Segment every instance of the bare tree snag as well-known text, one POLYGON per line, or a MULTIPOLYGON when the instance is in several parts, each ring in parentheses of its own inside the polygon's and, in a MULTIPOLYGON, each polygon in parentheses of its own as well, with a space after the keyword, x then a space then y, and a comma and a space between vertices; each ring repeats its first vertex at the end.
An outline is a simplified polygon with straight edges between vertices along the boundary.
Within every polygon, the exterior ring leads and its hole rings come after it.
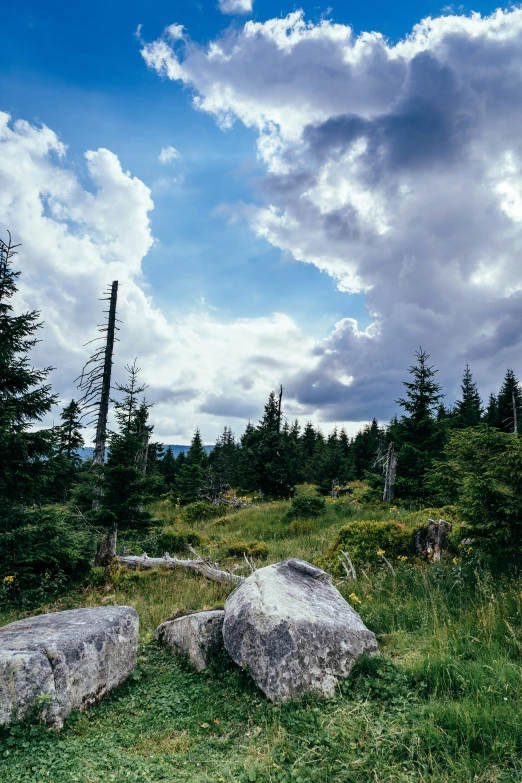
POLYGON ((514 434, 518 434, 517 412, 515 396, 515 393, 513 389, 512 394, 512 398, 513 416, 514 430, 514 434))
POLYGON ((393 442, 389 445, 386 464, 385 483, 383 495, 383 502, 390 502, 393 500, 394 492, 394 486, 397 468, 397 458, 394 451, 394 445, 393 442))
POLYGON ((278 402, 278 430, 280 433, 281 427, 282 407, 283 387, 281 384, 280 387, 278 402))
POLYGON ((223 570, 219 569, 216 564, 209 560, 200 558, 192 560, 172 557, 167 553, 161 558, 149 558, 145 552, 142 556, 135 556, 127 555, 116 557, 113 560, 123 566, 131 568, 145 568, 164 567, 172 569, 178 567, 185 568, 196 572, 215 582, 241 584, 245 578, 223 570))
POLYGON ((78 386, 84 393, 80 403, 84 411, 84 416, 92 416, 90 424, 96 422, 96 429, 93 464, 104 465, 107 434, 107 420, 110 396, 112 363, 116 326, 116 312, 118 281, 113 281, 109 295, 101 300, 110 302, 109 306, 107 323, 100 326, 99 330, 104 336, 95 340, 104 339, 104 345, 98 348, 85 364, 78 379, 78 386))

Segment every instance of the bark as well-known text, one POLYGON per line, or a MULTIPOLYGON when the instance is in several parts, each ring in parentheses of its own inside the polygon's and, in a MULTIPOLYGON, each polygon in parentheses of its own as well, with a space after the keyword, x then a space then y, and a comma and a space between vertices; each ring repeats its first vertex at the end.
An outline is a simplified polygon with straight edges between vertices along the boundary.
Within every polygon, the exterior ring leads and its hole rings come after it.
POLYGON ((111 375, 115 333, 117 295, 118 287, 118 281, 113 281, 111 289, 110 301, 107 328, 107 336, 103 368, 103 372, 100 401, 96 431, 93 464, 104 465, 107 431, 107 422, 110 394, 111 375))
POLYGON ((383 502, 390 502, 393 500, 394 492, 394 486, 397 468, 397 458, 394 452, 394 445, 393 442, 389 445, 387 458, 385 483, 383 495, 383 502))

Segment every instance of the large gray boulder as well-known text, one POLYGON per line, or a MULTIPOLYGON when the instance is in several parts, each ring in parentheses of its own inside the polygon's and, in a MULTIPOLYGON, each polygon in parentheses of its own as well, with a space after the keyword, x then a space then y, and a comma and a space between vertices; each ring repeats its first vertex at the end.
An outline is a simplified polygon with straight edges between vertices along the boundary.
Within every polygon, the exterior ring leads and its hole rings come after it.
POLYGON ((237 664, 248 670, 257 684, 271 701, 282 702, 311 692, 330 697, 334 694, 339 680, 348 676, 355 661, 362 654, 373 654, 379 651, 375 635, 366 628, 360 617, 331 583, 328 575, 319 568, 300 560, 292 559, 257 570, 232 592, 226 601, 223 633, 226 650, 237 664))
POLYGON ((49 726, 60 729, 65 718, 71 711, 96 701, 127 678, 136 666, 138 629, 139 622, 137 612, 130 606, 87 608, 41 615, 18 621, 0 628, 0 725, 28 717, 36 710, 49 726))
POLYGON ((206 668, 211 662, 224 649, 222 632, 224 616, 224 610, 211 610, 190 613, 173 619, 167 620, 156 629, 155 639, 168 646, 174 651, 186 653, 196 670, 200 671, 206 668))

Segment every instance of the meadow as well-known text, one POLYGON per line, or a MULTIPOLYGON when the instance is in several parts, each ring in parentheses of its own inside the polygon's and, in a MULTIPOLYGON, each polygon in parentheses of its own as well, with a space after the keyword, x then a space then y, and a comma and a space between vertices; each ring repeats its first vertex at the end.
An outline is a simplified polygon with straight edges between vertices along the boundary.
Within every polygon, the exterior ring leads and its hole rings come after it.
MULTIPOLYGON (((212 669, 197 675, 184 659, 158 647, 152 638, 156 626, 175 611, 222 607, 230 588, 183 571, 111 569, 107 574, 94 571, 88 584, 37 610, 54 611, 84 606, 128 604, 136 608, 140 616, 139 665, 132 678, 98 704, 70 716, 62 732, 49 731, 37 722, 13 725, 0 733, 1 783, 65 782, 190 781, 197 783, 307 783, 407 783, 427 780, 431 783, 505 783, 522 779, 522 586, 515 572, 493 571, 470 545, 434 564, 403 555, 392 560, 394 574, 384 561, 356 564, 358 580, 342 580, 336 570, 335 584, 378 637, 381 655, 360 661, 335 698, 327 701, 311 698, 283 705, 270 704, 247 675, 225 660, 217 661, 212 669)), ((427 519, 428 511, 410 511, 343 500, 327 503, 326 513, 315 519, 288 519, 289 502, 279 501, 241 509, 224 517, 195 522, 190 528, 199 535, 198 552, 245 576, 249 571, 240 551, 248 546, 258 567, 293 556, 324 563, 341 526, 363 520, 397 520, 410 528, 427 519)), ((164 500, 151 508, 157 525, 184 533, 188 528, 174 504, 164 500)), ((18 618, 21 614, 13 610, 0 613, 0 625, 18 618)))

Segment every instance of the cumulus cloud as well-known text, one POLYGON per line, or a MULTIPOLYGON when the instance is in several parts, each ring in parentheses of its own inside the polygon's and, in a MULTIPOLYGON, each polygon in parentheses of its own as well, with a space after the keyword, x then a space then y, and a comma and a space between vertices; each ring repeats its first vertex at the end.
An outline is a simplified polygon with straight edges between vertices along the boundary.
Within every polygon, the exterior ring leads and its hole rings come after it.
POLYGON ((219 10, 224 14, 237 15, 252 13, 253 7, 253 0, 219 0, 219 10))
POLYGON ((363 293, 372 325, 363 331, 353 319, 345 318, 316 350, 317 364, 292 379, 291 392, 299 404, 318 409, 327 420, 366 419, 373 415, 389 417, 415 349, 422 344, 430 353, 452 397, 468 360, 485 393, 498 384, 507 366, 516 366, 522 344, 522 79, 522 9, 512 9, 486 17, 449 15, 421 21, 404 40, 392 45, 376 31, 355 36, 350 27, 329 21, 307 23, 301 11, 262 23, 251 21, 200 48, 187 40, 174 48, 165 37, 144 46, 142 53, 149 67, 192 88, 196 107, 212 114, 223 129, 238 121, 257 131, 257 153, 267 169, 263 184, 265 205, 250 212, 253 229, 271 244, 328 273, 342 291, 363 293))
MULTIPOLYGON (((34 309, 41 311, 44 329, 31 357, 36 366, 55 365, 51 380, 64 403, 79 395, 73 382, 93 347, 83 345, 95 336, 103 307, 99 299, 112 280, 119 280, 118 315, 122 322, 115 354, 115 383, 125 380, 124 365, 137 358, 153 409, 156 436, 166 442, 187 442, 198 425, 211 443, 233 416, 240 432, 249 413, 260 412, 269 390, 282 381, 281 366, 293 373, 311 367, 313 343, 288 316, 276 313, 265 317, 225 321, 203 303, 173 319, 167 318, 144 291, 143 261, 153 242, 149 219, 153 204, 148 186, 122 168, 117 156, 105 149, 85 152, 86 187, 68 163, 66 147, 51 129, 19 121, 12 124, 8 115, 0 112, 0 232, 10 228, 14 241, 23 243, 15 264, 23 272, 14 304, 17 310, 34 309), (262 365, 256 358, 269 354, 280 362, 277 367, 262 365)), ((58 419, 59 409, 45 423, 58 419)))
POLYGON ((167 146, 162 149, 158 158, 159 162, 166 164, 178 159, 181 158, 181 154, 177 149, 172 146, 167 146))

